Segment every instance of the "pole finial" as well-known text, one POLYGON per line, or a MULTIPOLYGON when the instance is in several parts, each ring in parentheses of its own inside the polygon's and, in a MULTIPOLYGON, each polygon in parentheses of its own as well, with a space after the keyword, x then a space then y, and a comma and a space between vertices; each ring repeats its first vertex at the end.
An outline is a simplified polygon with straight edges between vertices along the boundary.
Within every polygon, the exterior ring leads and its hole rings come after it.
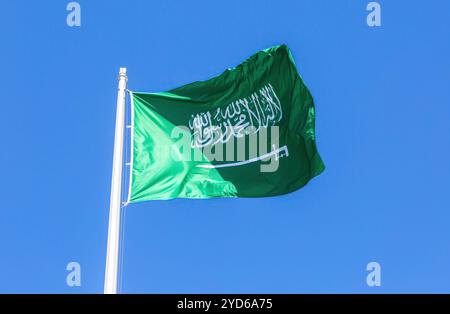
POLYGON ((119 81, 123 76, 125 79, 129 79, 127 77, 127 68, 120 68, 119 71, 119 81))

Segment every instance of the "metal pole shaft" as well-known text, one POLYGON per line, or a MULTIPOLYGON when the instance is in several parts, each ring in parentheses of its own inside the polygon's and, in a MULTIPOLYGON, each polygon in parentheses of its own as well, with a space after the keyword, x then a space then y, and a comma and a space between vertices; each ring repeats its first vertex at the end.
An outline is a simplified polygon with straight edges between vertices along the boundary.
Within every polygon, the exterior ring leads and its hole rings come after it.
POLYGON ((126 68, 120 68, 119 75, 115 131, 114 150, 110 201, 110 208, 108 234, 107 251, 104 288, 104 294, 117 294, 117 289, 118 266, 119 248, 120 220, 121 206, 121 195, 122 175, 123 159, 125 104, 125 96, 127 81, 126 68))

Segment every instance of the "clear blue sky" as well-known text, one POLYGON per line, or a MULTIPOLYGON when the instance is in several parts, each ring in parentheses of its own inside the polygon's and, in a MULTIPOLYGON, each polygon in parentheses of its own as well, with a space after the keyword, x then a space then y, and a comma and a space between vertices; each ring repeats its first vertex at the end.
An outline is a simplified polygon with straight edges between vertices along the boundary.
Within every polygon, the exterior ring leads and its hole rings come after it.
POLYGON ((105 261, 118 67, 128 67, 129 88, 142 91, 162 91, 193 81, 207 79, 239 63, 257 50, 285 42, 291 49, 299 70, 316 100, 318 148, 327 166, 326 171, 301 190, 286 196, 264 199, 181 200, 141 203, 127 207, 121 292, 200 293, 248 293, 352 292, 363 293, 396 292, 450 292, 450 2, 446 0, 422 1, 382 1, 382 27, 370 29, 366 23, 366 0, 231 1, 81 1, 81 29, 66 26, 66 1, 2 1, 0 24, 1 89, 0 272, 0 292, 102 293, 105 261), (366 285, 366 264, 372 261, 380 262, 382 269, 382 287, 372 289, 366 285), (80 262, 82 270, 82 286, 71 288, 66 285, 66 264, 72 261, 80 262))

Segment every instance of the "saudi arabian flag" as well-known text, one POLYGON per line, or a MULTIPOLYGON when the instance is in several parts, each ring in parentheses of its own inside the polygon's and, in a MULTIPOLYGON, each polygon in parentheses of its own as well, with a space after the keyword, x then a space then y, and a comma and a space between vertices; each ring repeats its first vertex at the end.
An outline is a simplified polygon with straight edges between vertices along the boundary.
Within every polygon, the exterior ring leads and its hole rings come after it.
POLYGON ((156 93, 130 92, 132 106, 131 159, 131 175, 128 202, 182 198, 244 197, 265 197, 285 194, 299 189, 325 169, 316 147, 315 136, 315 115, 313 98, 297 71, 290 50, 283 45, 260 51, 241 64, 209 80, 196 82, 165 92, 156 93))

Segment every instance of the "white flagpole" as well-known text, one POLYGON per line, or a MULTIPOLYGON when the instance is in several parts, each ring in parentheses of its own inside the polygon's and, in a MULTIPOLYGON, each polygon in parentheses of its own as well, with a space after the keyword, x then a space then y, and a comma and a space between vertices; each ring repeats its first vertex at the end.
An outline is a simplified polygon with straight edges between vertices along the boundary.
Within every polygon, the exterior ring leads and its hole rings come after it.
POLYGON ((123 160, 125 105, 125 97, 127 81, 126 68, 120 68, 119 75, 116 118, 114 147, 113 164, 110 201, 110 208, 108 234, 107 251, 104 288, 104 294, 117 294, 119 244, 120 224, 121 202, 122 170, 123 160))

